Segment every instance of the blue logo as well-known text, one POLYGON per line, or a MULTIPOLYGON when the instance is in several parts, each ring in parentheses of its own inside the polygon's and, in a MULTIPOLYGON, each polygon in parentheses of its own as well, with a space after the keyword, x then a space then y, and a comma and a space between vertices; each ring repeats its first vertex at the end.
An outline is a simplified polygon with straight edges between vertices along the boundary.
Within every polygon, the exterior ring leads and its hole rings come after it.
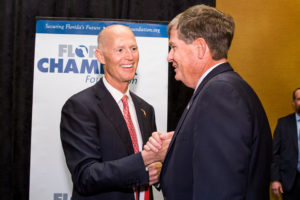
MULTIPOLYGON (((40 58, 37 62, 37 67, 40 72, 45 73, 57 73, 70 74, 68 73, 77 74, 86 74, 85 83, 94 83, 100 80, 100 79, 104 73, 104 69, 102 64, 98 62, 96 58, 94 53, 98 46, 90 46, 80 45, 75 47, 71 44, 58 44, 58 57, 46 57, 40 58)), ((131 84, 136 85, 138 80, 137 77, 137 72, 134 79, 129 82, 131 84)), ((65 198, 58 195, 56 198, 65 198)))
POLYGON ((58 58, 42 58, 38 60, 37 65, 39 71, 45 73, 60 73, 89 74, 104 74, 103 66, 99 63, 95 57, 94 52, 97 46, 91 46, 79 45, 78 47, 74 48, 72 44, 58 44, 58 58))
POLYGON ((79 46, 79 47, 75 49, 75 53, 77 56, 82 58, 83 57, 87 57, 88 55, 88 48, 86 46, 82 45, 79 46))

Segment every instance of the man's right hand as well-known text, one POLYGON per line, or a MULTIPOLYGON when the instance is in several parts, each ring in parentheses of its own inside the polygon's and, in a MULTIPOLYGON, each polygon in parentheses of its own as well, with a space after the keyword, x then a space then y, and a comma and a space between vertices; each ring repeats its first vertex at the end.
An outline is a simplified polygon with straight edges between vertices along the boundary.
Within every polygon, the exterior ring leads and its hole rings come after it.
POLYGON ((152 135, 144 146, 144 149, 147 151, 159 152, 157 151, 161 150, 163 144, 164 142, 164 146, 166 146, 165 143, 167 143, 167 148, 174 134, 174 131, 170 132, 164 133, 154 132, 153 131, 152 135))
POLYGON ((273 181, 271 185, 272 191, 273 192, 275 196, 279 197, 281 193, 282 194, 283 193, 282 184, 278 181, 273 181))
POLYGON ((153 136, 150 138, 145 146, 144 150, 141 152, 145 165, 146 166, 154 162, 161 162, 163 163, 166 153, 172 138, 174 132, 162 133, 155 132, 151 135, 153 136))

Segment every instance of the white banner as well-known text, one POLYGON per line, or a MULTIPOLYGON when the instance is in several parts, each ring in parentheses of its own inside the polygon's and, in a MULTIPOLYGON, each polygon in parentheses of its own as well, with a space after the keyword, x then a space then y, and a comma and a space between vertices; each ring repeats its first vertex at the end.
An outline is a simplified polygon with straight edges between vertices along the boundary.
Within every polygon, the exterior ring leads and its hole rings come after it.
POLYGON ((82 20, 78 21, 58 20, 37 20, 36 29, 34 72, 33 102, 32 119, 31 163, 30 172, 30 200, 71 200, 72 183, 70 178, 70 174, 66 166, 60 138, 60 133, 59 129, 62 106, 69 97, 78 92, 96 83, 103 75, 103 68, 97 61, 94 51, 97 46, 97 34, 105 27, 112 24, 122 24, 130 27, 133 31, 136 37, 140 53, 140 59, 135 78, 131 81, 130 86, 131 90, 148 102, 153 105, 155 110, 157 127, 159 131, 167 131, 167 125, 168 77, 168 64, 166 59, 168 52, 168 40, 165 24, 158 24, 134 22, 100 21, 94 21, 82 20))

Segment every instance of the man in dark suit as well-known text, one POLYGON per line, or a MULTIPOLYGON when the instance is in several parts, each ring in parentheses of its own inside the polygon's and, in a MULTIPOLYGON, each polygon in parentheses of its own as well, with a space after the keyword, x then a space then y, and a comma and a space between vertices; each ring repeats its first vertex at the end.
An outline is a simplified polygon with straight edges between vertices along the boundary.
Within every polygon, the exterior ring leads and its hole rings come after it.
POLYGON ((161 165, 154 162, 159 153, 148 152, 142 151, 142 146, 147 140, 151 133, 156 130, 155 117, 153 107, 128 90, 129 81, 133 79, 137 68, 139 57, 139 53, 136 41, 132 32, 128 27, 120 25, 112 25, 104 29, 98 36, 98 48, 95 53, 97 58, 103 65, 105 74, 103 78, 93 86, 82 91, 69 98, 63 107, 61 119, 61 138, 67 164, 71 174, 73 183, 73 189, 72 200, 79 200, 113 199, 118 200, 137 200, 152 199, 152 191, 149 186, 158 181, 160 169, 161 165))
POLYGON ((289 115, 279 119, 274 133, 273 144, 273 155, 271 172, 272 190, 276 196, 280 196, 281 192, 284 200, 300 200, 300 155, 299 151, 300 143, 300 87, 293 91, 293 101, 292 103, 295 109, 295 113, 289 115))
MULTIPOLYGON (((227 61, 227 53, 233 37, 234 29, 234 22, 232 17, 219 11, 214 8, 202 5, 198 5, 190 8, 177 16, 169 23, 168 28, 170 51, 167 60, 172 63, 176 73, 175 79, 181 81, 187 86, 195 89, 194 93, 179 121, 165 158, 161 174, 160 182, 164 197, 168 200, 223 200, 227 199, 234 200, 240 199, 247 200, 269 200, 269 192, 270 168, 272 152, 272 141, 269 123, 262 105, 256 94, 246 82, 235 72, 227 61)), ((164 134, 155 133, 144 149, 151 150, 159 149, 162 141, 172 135, 168 133, 164 134)))

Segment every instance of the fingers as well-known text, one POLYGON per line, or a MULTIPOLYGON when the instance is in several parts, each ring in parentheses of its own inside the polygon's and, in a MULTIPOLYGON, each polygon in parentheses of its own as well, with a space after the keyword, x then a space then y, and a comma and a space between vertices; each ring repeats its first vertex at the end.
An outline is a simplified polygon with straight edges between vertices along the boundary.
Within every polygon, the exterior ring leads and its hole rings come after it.
POLYGON ((149 185, 152 185, 158 182, 159 180, 162 164, 161 162, 155 162, 153 163, 149 165, 148 164, 149 180, 149 185))
POLYGON ((162 146, 156 143, 155 145, 151 143, 150 138, 149 140, 146 144, 145 146, 144 144, 144 149, 148 151, 158 152, 160 149, 161 147, 162 146))
POLYGON ((149 180, 149 184, 150 186, 159 182, 159 177, 155 177, 157 178, 153 178, 152 180, 149 180))
POLYGON ((283 193, 283 189, 281 185, 280 188, 280 192, 283 193))
POLYGON ((160 139, 164 140, 169 139, 171 139, 173 137, 174 133, 174 131, 171 132, 163 133, 160 134, 160 139))
POLYGON ((161 148, 162 141, 161 141, 160 137, 160 133, 158 132, 153 132, 151 137, 150 137, 148 141, 144 147, 145 150, 150 151, 150 150, 154 152, 158 152, 161 148))
POLYGON ((272 182, 272 186, 271 184, 272 191, 275 196, 280 197, 280 194, 284 192, 283 191, 281 183, 279 181, 276 181, 272 182))
POLYGON ((278 191, 279 190, 275 189, 271 191, 273 192, 273 194, 278 197, 280 196, 278 191))
POLYGON ((166 155, 167 150, 169 146, 171 140, 174 134, 174 131, 172 132, 165 133, 153 132, 152 135, 144 146, 144 150, 142 151, 143 157, 145 164, 148 164, 153 162, 154 161, 159 161, 163 162, 166 155))
POLYGON ((272 191, 274 195, 278 197, 279 195, 277 187, 277 185, 272 185, 272 191))
POLYGON ((159 180, 160 175, 158 171, 156 170, 158 169, 154 169, 150 171, 149 172, 149 185, 152 185, 158 182, 159 180))
POLYGON ((151 141, 154 141, 160 144, 162 143, 162 142, 160 138, 161 133, 157 132, 153 132, 151 137, 149 138, 153 140, 151 141))

